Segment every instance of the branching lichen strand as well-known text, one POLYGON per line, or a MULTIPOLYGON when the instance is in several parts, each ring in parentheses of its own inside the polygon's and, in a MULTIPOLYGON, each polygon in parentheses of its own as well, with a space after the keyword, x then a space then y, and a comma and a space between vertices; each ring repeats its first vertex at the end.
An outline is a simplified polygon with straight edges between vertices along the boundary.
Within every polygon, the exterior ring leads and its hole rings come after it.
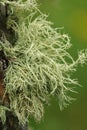
POLYGON ((9 59, 9 65, 6 71, 4 80, 6 92, 8 93, 10 101, 10 109, 18 118, 20 123, 25 124, 28 120, 30 116, 32 116, 37 120, 39 121, 43 116, 44 112, 44 103, 48 103, 50 96, 54 96, 58 97, 59 103, 60 108, 66 107, 69 102, 73 99, 67 95, 68 90, 69 91, 74 92, 73 88, 70 88, 69 85, 74 84, 74 85, 78 85, 77 81, 71 78, 71 73, 76 70, 78 63, 83 64, 87 61, 87 50, 79 52, 79 58, 75 61, 72 57, 67 51, 71 46, 70 39, 68 35, 59 33, 57 29, 52 28, 52 23, 48 21, 47 20, 47 16, 42 13, 41 14, 38 8, 37 9, 37 4, 35 0, 27 0, 24 2, 21 0, 17 0, 17 2, 5 1, 2 2, 8 3, 13 10, 13 13, 15 13, 17 9, 21 8, 23 11, 27 12, 27 11, 31 6, 33 11, 30 11, 27 15, 22 15, 20 10, 16 13, 19 20, 18 23, 13 22, 15 31, 17 32, 18 38, 14 46, 11 46, 9 42, 6 39, 4 42, 0 41, 0 49, 4 49, 3 50, 5 54, 9 59), (69 59, 69 63, 68 61, 67 59, 69 59), (37 11, 37 16, 36 14, 37 11))

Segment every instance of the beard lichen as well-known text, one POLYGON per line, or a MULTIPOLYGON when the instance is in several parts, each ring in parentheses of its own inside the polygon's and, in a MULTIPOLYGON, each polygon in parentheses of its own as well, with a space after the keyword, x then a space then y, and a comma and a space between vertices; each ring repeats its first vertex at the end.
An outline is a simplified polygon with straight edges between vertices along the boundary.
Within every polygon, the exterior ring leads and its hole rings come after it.
MULTIPOLYGON (((2 0, 3 5, 4 4, 9 4, 9 10, 11 10, 11 13, 9 18, 8 19, 8 27, 11 26, 15 31, 17 35, 17 40, 13 47, 4 37, 3 41, 0 41, 0 50, 3 50, 6 56, 9 60, 9 65, 5 72, 5 75, 4 80, 6 93, 8 93, 10 102, 10 106, 9 109, 17 116, 20 123, 24 124, 28 121, 31 116, 35 118, 39 122, 43 116, 44 112, 44 104, 49 102, 49 98, 53 96, 57 97, 58 98, 60 109, 66 107, 71 100, 74 100, 68 94, 69 91, 73 92, 74 91, 72 87, 74 85, 78 85, 78 81, 74 79, 71 78, 71 76, 72 72, 76 71, 76 68, 79 63, 84 64, 87 60, 87 50, 82 51, 80 52, 77 60, 75 61, 72 56, 68 53, 68 50, 71 46, 70 39, 67 34, 62 34, 56 29, 52 27, 52 23, 49 21, 47 21, 47 16, 41 12, 39 10, 37 6, 36 0, 20 0, 14 1, 2 0), (13 19, 13 15, 17 17, 17 22, 13 19)), ((7 109, 3 107, 3 110, 9 110, 7 109)), ((2 106, 0 106, 0 111, 2 108, 2 106)), ((5 113, 4 115, 4 119, 2 118, 4 121, 5 117, 5 113)))

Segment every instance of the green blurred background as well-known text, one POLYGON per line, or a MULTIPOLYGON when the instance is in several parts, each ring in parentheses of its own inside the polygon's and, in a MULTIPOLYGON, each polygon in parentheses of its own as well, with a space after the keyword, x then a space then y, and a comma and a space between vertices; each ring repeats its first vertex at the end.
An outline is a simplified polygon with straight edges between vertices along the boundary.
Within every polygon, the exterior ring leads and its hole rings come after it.
MULTIPOLYGON (((41 10, 45 13, 49 15, 48 20, 52 21, 55 24, 52 26, 60 28, 63 27, 65 27, 60 31, 63 33, 67 33, 71 38, 72 47, 70 50, 70 52, 74 58, 76 58, 79 50, 87 48, 87 0, 37 0, 39 1, 38 3, 40 7, 41 10)), ((44 117, 40 123, 30 122, 30 123, 34 128, 34 130, 87 130, 87 65, 83 66, 85 67, 78 67, 77 71, 74 75, 74 79, 75 78, 77 77, 79 81, 84 87, 79 87, 76 89, 78 92, 78 94, 73 94, 74 97, 76 97, 76 101, 75 101, 71 104, 65 109, 61 112, 59 109, 58 103, 56 99, 52 99, 50 104, 49 106, 45 106, 45 113, 44 117)))

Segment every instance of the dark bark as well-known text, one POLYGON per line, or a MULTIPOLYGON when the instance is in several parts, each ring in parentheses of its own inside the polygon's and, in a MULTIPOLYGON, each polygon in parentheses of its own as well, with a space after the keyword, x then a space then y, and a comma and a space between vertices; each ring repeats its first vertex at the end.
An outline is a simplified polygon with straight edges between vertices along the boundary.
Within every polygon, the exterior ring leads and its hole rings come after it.
MULTIPOLYGON (((0 4, 0 40, 4 41, 4 39, 3 34, 9 42, 10 42, 13 46, 16 40, 14 39, 16 39, 14 30, 11 29, 13 28, 9 28, 8 30, 7 26, 8 12, 7 14, 8 10, 7 12, 8 8, 8 5, 4 5, 0 4)), ((9 107, 10 102, 9 99, 9 95, 6 95, 5 99, 4 99, 2 103, 2 100, 1 100, 3 96, 5 90, 4 89, 4 85, 3 81, 4 75, 4 71, 8 65, 9 64, 8 60, 5 56, 3 51, 1 49, 0 52, 0 61, 2 64, 2 66, 0 66, 0 104, 5 106, 5 105, 9 107)), ((23 126, 22 124, 19 124, 19 122, 17 118, 18 117, 16 117, 12 114, 14 113, 8 112, 6 114, 6 123, 3 125, 0 118, 0 130, 27 130, 27 125, 23 126)))
POLYGON ((0 130, 27 130, 27 125, 24 125, 24 126, 20 124, 19 123, 18 118, 17 120, 17 116, 16 118, 11 112, 8 112, 6 118, 6 122, 3 126, 2 122, 0 122, 0 130))
MULTIPOLYGON (((16 41, 17 39, 17 36, 15 32, 12 28, 13 27, 8 28, 7 26, 7 22, 9 14, 8 13, 9 5, 4 5, 0 4, 0 40, 3 40, 4 42, 4 35, 8 41, 9 41, 13 46, 16 41)), ((16 21, 17 21, 17 18, 14 17, 16 21)))

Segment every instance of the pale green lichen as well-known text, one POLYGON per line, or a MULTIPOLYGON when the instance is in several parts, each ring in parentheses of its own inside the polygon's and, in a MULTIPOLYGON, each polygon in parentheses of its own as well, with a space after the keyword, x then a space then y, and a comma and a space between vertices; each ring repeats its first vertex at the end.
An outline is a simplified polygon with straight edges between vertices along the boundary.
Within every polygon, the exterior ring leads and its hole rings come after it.
POLYGON ((34 0, 26 0, 24 3, 23 0, 18 0, 14 2, 7 1, 5 0, 5 2, 10 4, 12 9, 13 9, 13 14, 19 7, 23 10, 27 10, 25 12, 29 9, 30 9, 30 5, 32 5, 32 11, 28 13, 27 12, 27 16, 21 14, 20 9, 17 15, 18 19, 19 19, 18 23, 15 23, 15 21, 11 21, 18 36, 18 38, 14 46, 12 46, 5 38, 4 43, 0 40, 0 49, 2 49, 9 60, 9 65, 5 73, 5 77, 4 79, 6 92, 8 93, 10 101, 10 109, 18 118, 20 123, 25 124, 29 119, 32 115, 35 119, 39 121, 43 116, 44 112, 44 103, 48 103, 50 97, 55 95, 58 99, 60 108, 66 107, 67 105, 73 98, 69 97, 67 93, 70 91, 72 92, 74 91, 71 85, 74 84, 74 85, 78 85, 78 84, 77 80, 71 78, 71 73, 76 70, 78 63, 83 64, 87 61, 87 50, 83 51, 80 52, 77 60, 75 61, 72 57, 68 52, 67 50, 71 47, 70 39, 68 35, 59 33, 57 29, 52 28, 52 23, 48 21, 47 20, 47 16, 41 13, 37 7, 36 1, 34 0), (37 16, 36 14, 37 11, 37 16))
POLYGON ((0 117, 3 124, 5 123, 6 119, 6 111, 10 111, 9 110, 7 107, 0 105, 0 117))

